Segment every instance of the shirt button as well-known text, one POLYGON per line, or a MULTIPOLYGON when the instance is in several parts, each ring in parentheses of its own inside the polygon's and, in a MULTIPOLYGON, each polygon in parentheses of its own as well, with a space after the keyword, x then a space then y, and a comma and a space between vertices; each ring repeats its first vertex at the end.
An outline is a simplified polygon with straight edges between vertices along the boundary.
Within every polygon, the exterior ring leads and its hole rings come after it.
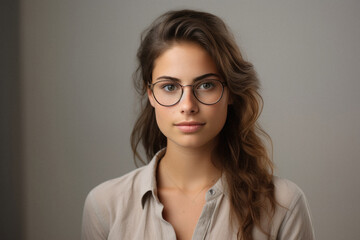
POLYGON ((210 195, 214 195, 215 193, 216 192, 212 189, 209 190, 210 195))

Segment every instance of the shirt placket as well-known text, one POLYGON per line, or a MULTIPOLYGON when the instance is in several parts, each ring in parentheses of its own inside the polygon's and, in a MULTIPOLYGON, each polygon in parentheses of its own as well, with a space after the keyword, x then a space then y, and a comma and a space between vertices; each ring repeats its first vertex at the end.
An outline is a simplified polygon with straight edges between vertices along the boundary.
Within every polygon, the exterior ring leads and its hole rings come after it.
POLYGON ((205 197, 206 201, 201 214, 197 224, 193 235, 192 240, 204 240, 206 237, 210 224, 213 215, 218 201, 217 201, 220 195, 221 194, 219 190, 216 190, 216 188, 212 188, 208 190, 205 197))
POLYGON ((176 240, 176 234, 174 229, 173 226, 162 217, 162 212, 164 207, 162 203, 154 196, 152 199, 153 203, 155 206, 154 211, 155 209, 155 215, 157 219, 155 222, 157 223, 157 231, 155 231, 156 239, 163 239, 172 240, 176 240))

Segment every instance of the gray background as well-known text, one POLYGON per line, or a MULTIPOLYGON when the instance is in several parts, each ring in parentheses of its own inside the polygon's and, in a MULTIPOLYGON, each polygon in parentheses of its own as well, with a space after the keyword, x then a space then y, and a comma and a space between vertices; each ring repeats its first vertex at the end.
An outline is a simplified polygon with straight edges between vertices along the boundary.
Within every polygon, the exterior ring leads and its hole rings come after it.
POLYGON ((135 117, 137 101, 130 79, 136 63, 135 57, 141 31, 157 16, 169 9, 190 8, 209 11, 223 18, 231 28, 246 58, 254 64, 260 77, 265 105, 260 121, 272 138, 274 145, 274 161, 277 167, 276 174, 296 182, 308 197, 317 239, 360 239, 360 208, 357 201, 360 197, 359 177, 360 163, 360 80, 360 1, 310 0, 214 1, 181 1, 159 0, 154 1, 86 0, 23 0, 2 2, 1 11, 5 39, 1 44, 1 97, 1 180, 2 194, 1 235, 7 239, 50 240, 79 239, 83 203, 89 190, 101 182, 121 175, 135 168, 130 149, 129 138, 135 117))

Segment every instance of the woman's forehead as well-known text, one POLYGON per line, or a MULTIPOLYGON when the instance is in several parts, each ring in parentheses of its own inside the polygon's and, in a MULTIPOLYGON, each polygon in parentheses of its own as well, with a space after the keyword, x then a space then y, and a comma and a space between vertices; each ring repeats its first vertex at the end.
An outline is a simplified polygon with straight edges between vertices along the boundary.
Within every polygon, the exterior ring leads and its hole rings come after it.
POLYGON ((179 43, 175 43, 169 48, 165 51, 155 60, 154 65, 152 76, 153 81, 162 76, 169 76, 177 79, 184 80, 194 80, 199 77, 208 74, 212 74, 215 76, 219 76, 219 73, 214 61, 208 53, 199 45, 194 43, 188 42, 183 42, 179 43))

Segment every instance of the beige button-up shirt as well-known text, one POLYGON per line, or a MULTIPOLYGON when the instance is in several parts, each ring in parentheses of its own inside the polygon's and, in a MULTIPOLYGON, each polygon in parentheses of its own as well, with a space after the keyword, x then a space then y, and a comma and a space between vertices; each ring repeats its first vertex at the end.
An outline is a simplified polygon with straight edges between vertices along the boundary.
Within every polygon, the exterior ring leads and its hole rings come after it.
MULTIPOLYGON (((137 169, 119 178, 111 180, 101 184, 93 189, 86 198, 83 215, 82 230, 82 240, 130 240, 134 239, 175 240, 176 236, 174 229, 171 224, 162 217, 163 206, 157 197, 156 170, 160 158, 158 153, 148 165, 137 169)), ((274 240, 310 240, 315 239, 306 199, 302 191, 294 183, 274 176, 275 196, 279 204, 276 208, 272 223, 269 225, 265 218, 262 223, 274 240)), ((222 177, 209 190, 206 194, 206 201, 192 237, 193 240, 224 240, 236 239, 237 229, 230 220, 230 205, 225 182, 222 177)), ((253 239, 268 239, 256 226, 253 231, 253 239)))

